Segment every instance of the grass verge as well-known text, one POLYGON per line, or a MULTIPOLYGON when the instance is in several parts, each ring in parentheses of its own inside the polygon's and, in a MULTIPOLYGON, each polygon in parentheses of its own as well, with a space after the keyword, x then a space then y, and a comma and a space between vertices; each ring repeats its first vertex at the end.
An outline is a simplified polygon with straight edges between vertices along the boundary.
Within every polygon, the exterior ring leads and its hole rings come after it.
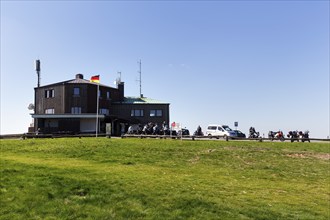
POLYGON ((0 140, 1 148, 0 219, 330 219, 330 181, 329 164, 330 154, 329 143, 284 143, 272 142, 266 143, 239 141, 226 142, 220 141, 187 141, 146 139, 67 138, 63 139, 0 140))

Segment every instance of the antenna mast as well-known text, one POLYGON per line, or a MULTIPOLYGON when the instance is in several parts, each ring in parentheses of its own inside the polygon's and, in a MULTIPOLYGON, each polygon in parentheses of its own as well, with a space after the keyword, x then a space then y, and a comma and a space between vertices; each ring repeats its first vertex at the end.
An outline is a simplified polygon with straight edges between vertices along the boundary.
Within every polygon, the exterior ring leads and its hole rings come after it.
POLYGON ((143 96, 142 91, 142 85, 141 70, 141 66, 142 62, 141 64, 141 58, 138 62, 139 66, 139 72, 138 70, 139 76, 139 82, 140 94, 140 98, 144 97, 143 96))
POLYGON ((37 87, 40 87, 40 60, 36 60, 35 63, 35 69, 37 73, 38 79, 37 87))
POLYGON ((118 71, 117 73, 119 76, 119 82, 121 82, 121 72, 118 71))

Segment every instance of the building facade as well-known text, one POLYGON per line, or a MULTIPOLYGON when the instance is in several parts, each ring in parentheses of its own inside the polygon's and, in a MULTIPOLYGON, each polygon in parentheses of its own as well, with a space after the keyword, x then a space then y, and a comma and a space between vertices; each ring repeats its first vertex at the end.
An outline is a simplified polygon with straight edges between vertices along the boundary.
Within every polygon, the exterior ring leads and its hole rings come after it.
POLYGON ((96 128, 99 133, 106 133, 106 127, 110 125, 112 135, 119 135, 126 131, 129 125, 134 124, 145 124, 150 122, 162 124, 163 123, 169 124, 169 104, 145 97, 124 97, 124 82, 119 82, 115 88, 92 82, 83 78, 83 74, 77 74, 75 79, 34 88, 35 94, 35 110, 31 117, 34 119, 34 131, 45 133, 96 133, 96 128))

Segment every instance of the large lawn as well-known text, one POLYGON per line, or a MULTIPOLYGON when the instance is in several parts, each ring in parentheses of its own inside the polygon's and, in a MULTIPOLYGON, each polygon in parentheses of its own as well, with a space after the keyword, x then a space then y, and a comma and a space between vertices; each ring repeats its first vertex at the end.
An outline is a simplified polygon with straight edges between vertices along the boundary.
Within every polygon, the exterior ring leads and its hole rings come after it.
POLYGON ((232 141, 192 141, 144 139, 66 138, 60 139, 0 140, 1 148, 0 219, 330 219, 330 143, 295 143, 232 141))

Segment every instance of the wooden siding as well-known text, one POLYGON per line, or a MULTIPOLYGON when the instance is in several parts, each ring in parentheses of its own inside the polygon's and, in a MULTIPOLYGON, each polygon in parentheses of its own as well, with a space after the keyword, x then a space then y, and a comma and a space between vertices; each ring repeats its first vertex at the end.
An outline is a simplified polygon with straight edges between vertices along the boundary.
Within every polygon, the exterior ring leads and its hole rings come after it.
POLYGON ((45 109, 54 109, 55 114, 60 114, 64 113, 64 104, 65 97, 63 96, 64 92, 63 91, 65 87, 62 85, 56 85, 52 86, 39 88, 35 88, 35 114, 45 114, 45 109), (44 93, 48 90, 54 90, 54 97, 46 98, 44 93))
POLYGON ((113 104, 110 114, 115 115, 119 118, 125 119, 131 121, 132 123, 136 123, 138 122, 142 124, 145 124, 151 122, 161 124, 165 121, 166 124, 169 125, 169 104, 113 104), (143 117, 137 117, 131 116, 131 110, 141 110, 145 111, 143 117), (160 117, 150 117, 150 110, 162 110, 163 115, 160 117))
MULTIPOLYGON (((35 114, 39 115, 44 114, 46 109, 54 109, 54 114, 60 115, 63 114, 71 114, 72 107, 81 107, 81 114, 89 114, 96 113, 97 89, 97 85, 90 83, 76 83, 64 82, 35 88, 35 114), (47 90, 54 90, 54 96, 47 98, 45 94, 47 90), (80 92, 79 95, 74 95, 74 88, 79 88, 80 92)), ((116 123, 121 121, 130 124, 138 123, 145 124, 151 122, 161 124, 165 121, 166 124, 169 124, 169 104, 158 104, 152 103, 136 104, 121 103, 124 99, 124 84, 122 83, 119 88, 115 88, 104 86, 100 86, 101 94, 99 101, 99 109, 109 109, 109 122, 116 119, 120 119, 116 123), (144 114, 143 117, 137 117, 131 116, 131 110, 143 110, 144 114), (162 110, 162 116, 150 117, 150 110, 162 110), (107 92, 110 92, 110 97, 107 97, 107 92)), ((79 120, 67 119, 58 119, 57 125, 52 127, 48 125, 47 119, 41 118, 36 118, 34 122, 36 132, 39 128, 44 131, 50 132, 61 131, 71 131, 78 132, 80 128, 80 124, 79 120)), ((118 129, 115 133, 121 133, 118 129)))

